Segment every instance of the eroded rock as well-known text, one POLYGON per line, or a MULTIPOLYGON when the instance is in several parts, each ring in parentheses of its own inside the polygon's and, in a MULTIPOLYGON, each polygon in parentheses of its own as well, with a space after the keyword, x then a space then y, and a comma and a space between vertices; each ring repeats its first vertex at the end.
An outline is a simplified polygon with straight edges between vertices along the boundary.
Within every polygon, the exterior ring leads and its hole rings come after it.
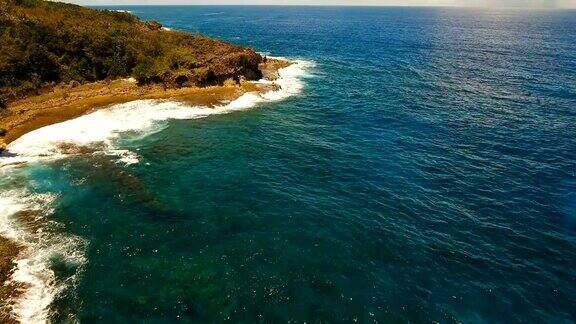
POLYGON ((0 153, 1 153, 6 150, 7 146, 7 145, 3 139, 0 139, 0 153))
POLYGON ((146 26, 151 30, 161 30, 163 26, 158 22, 153 20, 152 21, 148 21, 146 22, 146 26))

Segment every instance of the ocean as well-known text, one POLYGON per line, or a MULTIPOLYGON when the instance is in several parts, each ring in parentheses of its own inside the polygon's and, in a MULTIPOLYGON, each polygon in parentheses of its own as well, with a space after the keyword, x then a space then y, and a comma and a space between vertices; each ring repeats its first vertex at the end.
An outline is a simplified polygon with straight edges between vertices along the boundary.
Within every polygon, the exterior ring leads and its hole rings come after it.
POLYGON ((261 98, 250 94, 212 110, 173 102, 138 101, 120 105, 32 132, 17 140, 0 159, 0 233, 23 245, 12 281, 26 285, 25 293, 13 302, 19 319, 30 322, 191 323, 215 322, 250 323, 432 323, 575 323, 576 315, 576 11, 379 7, 332 7, 136 6, 107 8, 130 11, 145 20, 157 20, 170 29, 203 34, 253 48, 266 55, 288 58, 296 63, 282 72, 282 90, 261 98), (68 143, 85 147, 83 154, 69 154, 68 143))

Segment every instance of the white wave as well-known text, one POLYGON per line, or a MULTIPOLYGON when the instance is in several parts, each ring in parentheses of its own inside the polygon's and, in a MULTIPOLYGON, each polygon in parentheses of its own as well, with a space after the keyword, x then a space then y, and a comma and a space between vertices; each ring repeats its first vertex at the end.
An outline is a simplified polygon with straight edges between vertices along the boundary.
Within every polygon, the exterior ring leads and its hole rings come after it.
POLYGON ((172 31, 172 29, 167 27, 162 27, 161 29, 165 31, 172 31))
MULTIPOLYGON (((263 94, 255 93, 247 93, 233 101, 215 107, 191 106, 179 102, 150 100, 141 100, 115 105, 106 109, 101 109, 74 119, 47 126, 28 133, 8 145, 7 149, 0 156, 0 173, 6 174, 12 170, 12 166, 19 166, 34 162, 65 158, 76 152, 89 152, 102 153, 118 157, 118 163, 133 164, 140 162, 136 153, 118 147, 118 137, 129 135, 145 136, 165 128, 169 119, 193 119, 248 109, 264 102, 277 101, 301 93, 303 86, 301 78, 306 76, 306 70, 314 65, 310 61, 294 61, 292 65, 279 70, 279 78, 273 82, 281 88, 263 94), (74 150, 88 147, 94 150, 74 150)), ((50 259, 57 255, 68 263, 77 264, 79 268, 86 262, 84 253, 86 244, 81 238, 70 236, 56 235, 24 226, 15 216, 22 211, 33 211, 43 217, 51 212, 51 205, 56 196, 32 194, 26 191, 0 191, 0 234, 17 242, 25 247, 16 263, 16 269, 11 279, 14 283, 23 283, 28 287, 14 304, 13 310, 17 318, 24 322, 47 322, 49 306, 56 296, 76 281, 77 274, 68 280, 68 284, 58 283, 50 267, 50 259)), ((271 83, 262 79, 259 83, 271 83)))
MULTIPOLYGON (((257 93, 247 93, 227 104, 213 107, 191 106, 179 102, 150 100, 141 100, 115 105, 107 109, 101 109, 74 119, 51 125, 41 128, 26 134, 10 144, 0 156, 0 166, 14 165, 46 159, 58 159, 68 156, 71 151, 70 146, 83 147, 95 147, 111 154, 115 154, 128 163, 137 163, 136 155, 115 148, 115 142, 121 134, 131 133, 149 134, 164 128, 166 124, 162 122, 171 119, 191 119, 207 117, 211 115, 228 113, 251 108, 262 102, 281 100, 300 93, 303 87, 301 77, 306 76, 306 70, 314 65, 310 62, 300 60, 287 67, 279 70, 279 78, 273 82, 280 86, 280 89, 261 94, 257 93)), ((272 83, 262 79, 259 83, 272 83)))
POLYGON ((211 16, 224 14, 224 12, 215 12, 213 13, 209 13, 201 14, 204 16, 211 16))
MULTIPOLYGON (((271 91, 264 94, 261 96, 264 98, 271 101, 275 101, 282 100, 300 93, 303 89, 304 85, 301 79, 310 75, 306 71, 315 66, 313 62, 301 60, 295 60, 292 64, 285 68, 279 70, 279 78, 273 82, 277 84, 281 87, 278 91, 271 91)), ((287 60, 284 58, 275 58, 278 59, 282 59, 287 60)))
POLYGON ((127 150, 112 150, 108 152, 108 153, 114 156, 115 156, 119 157, 118 162, 123 163, 126 165, 136 164, 139 163, 139 156, 134 152, 127 150))
POLYGON ((24 190, 9 190, 0 192, 0 234, 12 240, 23 248, 15 261, 16 266, 13 273, 7 283, 24 288, 22 295, 11 303, 13 312, 17 320, 23 323, 45 323, 48 319, 49 306, 55 298, 72 284, 75 285, 82 267, 85 263, 85 243, 81 238, 74 236, 54 233, 43 230, 43 223, 47 222, 46 217, 53 212, 52 204, 58 196, 51 194, 32 194, 24 190), (64 282, 59 282, 50 267, 51 261, 55 258, 60 258, 67 263, 77 265, 77 271, 64 282), (19 219, 14 216, 25 211, 30 219, 19 219))

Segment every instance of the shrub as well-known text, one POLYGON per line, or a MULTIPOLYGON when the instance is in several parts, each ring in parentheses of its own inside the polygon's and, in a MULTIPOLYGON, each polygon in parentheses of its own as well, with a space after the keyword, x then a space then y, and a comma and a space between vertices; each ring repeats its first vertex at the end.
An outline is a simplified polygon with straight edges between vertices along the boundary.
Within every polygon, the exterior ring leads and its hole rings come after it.
POLYGON ((162 83, 170 86, 203 85, 218 84, 229 78, 237 79, 241 76, 251 79, 258 77, 258 65, 263 59, 254 51, 202 36, 151 29, 136 17, 128 13, 84 8, 76 5, 40 0, 1 0, 0 10, 0 96, 4 103, 58 83, 94 81, 132 76, 137 79, 139 84, 162 83))

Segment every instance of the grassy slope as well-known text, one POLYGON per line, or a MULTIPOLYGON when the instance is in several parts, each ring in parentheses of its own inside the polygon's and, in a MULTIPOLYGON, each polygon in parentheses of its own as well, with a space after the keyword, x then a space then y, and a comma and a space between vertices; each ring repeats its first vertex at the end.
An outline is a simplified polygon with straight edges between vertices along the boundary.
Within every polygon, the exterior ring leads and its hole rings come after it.
POLYGON ((90 9, 74 5, 40 0, 0 0, 0 101, 5 103, 53 86, 59 83, 77 81, 81 83, 132 76, 140 83, 162 83, 169 87, 218 85, 231 78, 237 80, 243 76, 250 80, 262 76, 257 66, 263 59, 255 51, 198 35, 152 29, 136 17, 128 13, 90 9))

